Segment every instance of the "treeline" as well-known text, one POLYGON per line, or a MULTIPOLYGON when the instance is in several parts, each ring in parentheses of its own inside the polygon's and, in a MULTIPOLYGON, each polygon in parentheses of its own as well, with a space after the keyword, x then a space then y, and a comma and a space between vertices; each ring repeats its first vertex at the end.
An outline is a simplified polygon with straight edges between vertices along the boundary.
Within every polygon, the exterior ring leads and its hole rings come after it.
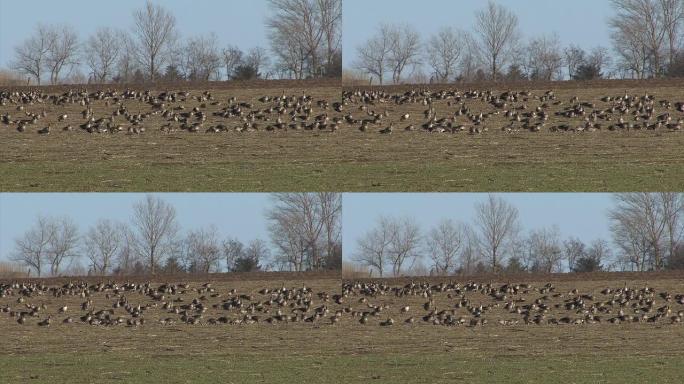
POLYGON ((14 252, 9 256, 13 261, 22 264, 37 276, 87 273, 91 275, 122 275, 232 272, 337 270, 341 268, 341 195, 333 193, 290 193, 272 195, 272 205, 265 217, 269 224, 270 245, 266 240, 258 238, 246 240, 222 235, 216 225, 183 230, 178 221, 175 208, 160 198, 150 195, 134 205, 130 223, 120 223, 104 218, 82 232, 71 217, 53 217, 39 216, 31 228, 15 241, 14 252), (87 264, 86 270, 77 267, 82 261, 87 264))
POLYGON ((65 83, 137 83, 149 81, 202 81, 272 79, 299 79, 341 76, 342 64, 341 41, 341 0, 268 0, 270 14, 264 25, 268 32, 270 50, 259 46, 244 51, 233 45, 221 47, 217 33, 181 38, 175 17, 170 11, 149 1, 141 8, 132 13, 131 27, 124 30, 102 27, 82 41, 72 26, 39 24, 29 38, 15 48, 11 68, 34 79, 39 86, 46 77, 51 84, 65 83), (84 67, 88 69, 86 76, 79 69, 84 67))
POLYGON ((486 202, 475 205, 476 216, 472 223, 465 223, 446 218, 427 230, 422 229, 413 218, 385 216, 378 218, 375 226, 358 239, 353 261, 380 276, 409 274, 464 275, 487 273, 545 273, 611 271, 655 271, 669 269, 684 269, 684 194, 672 193, 629 193, 614 195, 615 204, 608 213, 611 222, 612 244, 607 240, 598 238, 588 244, 575 237, 564 237, 557 226, 526 231, 520 226, 518 209, 500 197, 490 195, 486 202))
POLYGON ((531 80, 588 80, 604 78, 629 78, 684 77, 684 50, 681 45, 681 34, 684 27, 684 0, 610 0, 614 13, 609 20, 614 53, 605 47, 598 46, 587 51, 576 45, 562 46, 559 36, 555 33, 523 39, 517 15, 512 11, 491 1, 474 15, 474 25, 468 30, 444 26, 434 35, 423 38, 414 26, 406 24, 386 24, 379 27, 376 33, 357 49, 354 68, 382 85, 389 76, 394 84, 405 82, 413 83, 500 80, 514 81, 531 80))

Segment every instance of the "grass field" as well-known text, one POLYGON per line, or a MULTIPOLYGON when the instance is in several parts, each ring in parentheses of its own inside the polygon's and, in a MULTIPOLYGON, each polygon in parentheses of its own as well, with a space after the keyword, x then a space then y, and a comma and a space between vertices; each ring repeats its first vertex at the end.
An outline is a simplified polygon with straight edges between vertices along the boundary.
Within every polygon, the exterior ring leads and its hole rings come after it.
MULTIPOLYGON (((21 325, 0 312, 0 333, 3 337, 0 352, 0 382, 57 383, 67 382, 142 383, 162 382, 177 383, 271 383, 294 382, 329 383, 508 382, 517 383, 620 383, 643 382, 678 383, 684 373, 684 326, 665 324, 588 324, 576 326, 524 325, 505 327, 490 324, 479 327, 444 327, 421 323, 383 327, 374 322, 362 326, 345 315, 335 326, 326 322, 226 325, 160 325, 153 321, 162 316, 150 309, 144 326, 93 326, 79 323, 61 324, 61 314, 50 327, 40 327, 31 322, 21 325)), ((288 278, 281 275, 271 278, 260 276, 226 280, 216 276, 190 283, 192 287, 200 287, 202 282, 211 281, 216 291, 225 295, 230 288, 256 296, 262 287, 311 287, 314 292, 337 292, 341 281, 323 276, 288 278)), ((599 276, 581 280, 555 280, 550 278, 530 283, 540 287, 550 280, 560 293, 577 287, 581 292, 595 292, 606 287, 651 287, 658 292, 665 290, 673 294, 684 292, 684 284, 679 277, 646 275, 629 280, 599 276)), ((420 297, 398 299, 391 294, 370 299, 375 305, 381 302, 391 305, 383 315, 399 316, 399 306, 407 303, 413 306, 424 302, 420 297)), ((82 298, 34 296, 27 299, 27 303, 45 303, 50 314, 60 304, 78 305, 82 298)), ((95 307, 103 307, 109 302, 101 291, 91 297, 95 307)), ((0 306, 17 307, 16 296, 0 298, 0 306)), ((361 309, 356 296, 349 296, 343 305, 361 309)), ((406 284, 409 280, 385 280, 391 287, 406 284)), ((127 293, 130 302, 146 302, 133 293, 127 293)), ((440 306, 447 297, 435 296, 436 303, 440 306)), ((217 311, 210 309, 204 317, 216 316, 217 311)), ((46 284, 53 285, 65 282, 47 280, 46 284)), ((331 312, 340 307, 329 302, 331 312)))
MULTIPOLYGON (((481 135, 403 132, 400 126, 393 135, 379 135, 375 128, 363 134, 357 128, 343 123, 337 132, 317 131, 289 131, 211 134, 182 132, 163 134, 156 129, 164 122, 153 117, 149 129, 142 135, 113 134, 93 135, 82 132, 55 132, 46 137, 32 132, 18 133, 13 126, 0 125, 0 191, 294 191, 402 191, 612 191, 681 191, 684 187, 684 155, 684 131, 671 131, 556 133, 548 132, 507 134, 500 132, 496 118, 491 119, 491 130, 481 135)), ((558 98, 567 102, 575 95, 586 101, 595 101, 604 95, 620 95, 626 91, 638 95, 648 92, 671 101, 684 100, 684 93, 678 83, 635 86, 631 83, 600 83, 594 88, 563 88, 555 90, 558 98)), ((225 101, 232 96, 253 102, 262 95, 298 95, 303 91, 317 99, 340 101, 340 87, 325 86, 300 88, 218 89, 211 91, 215 98, 225 101)), ((389 110, 391 122, 407 111, 414 117, 407 123, 422 124, 422 105, 407 106, 383 105, 375 108, 389 110)), ((343 113, 329 112, 330 117, 351 113, 358 119, 363 117, 357 105, 349 104, 343 113)), ((29 106, 30 111, 37 113, 44 108, 49 111, 47 122, 59 115, 51 106, 29 106)), ((77 115, 83 107, 65 106, 70 116, 77 115)), ((443 117, 450 108, 438 103, 435 110, 443 117)), ((473 110, 488 110, 485 104, 471 103, 473 110)), ((387 92, 403 92, 407 87, 387 87, 387 92)), ((16 113, 10 105, 0 108, 0 113, 16 113)), ((207 125, 221 121, 210 116, 207 125)), ((548 89, 531 90, 539 95, 548 89)))

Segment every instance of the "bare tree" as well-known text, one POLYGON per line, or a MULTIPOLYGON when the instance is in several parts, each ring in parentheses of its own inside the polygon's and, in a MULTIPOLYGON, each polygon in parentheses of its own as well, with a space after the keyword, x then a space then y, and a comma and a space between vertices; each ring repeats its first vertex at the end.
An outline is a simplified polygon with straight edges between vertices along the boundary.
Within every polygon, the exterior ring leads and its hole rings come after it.
POLYGON ((15 251, 11 258, 13 260, 24 264, 28 267, 34 269, 39 277, 41 276, 47 257, 49 250, 51 239, 54 235, 53 226, 50 219, 39 215, 34 226, 24 233, 22 237, 15 239, 15 251))
POLYGON ((568 75, 570 79, 575 78, 578 70, 581 65, 585 64, 586 60, 586 52, 582 48, 577 45, 570 45, 564 49, 564 61, 566 66, 568 70, 568 75))
POLYGON ((670 64, 676 55, 675 49, 678 31, 684 19, 684 3, 680 0, 611 0, 611 4, 615 10, 615 14, 609 21, 615 48, 622 57, 625 65, 636 72, 641 78, 646 72, 655 77, 663 75, 665 67, 663 57, 668 57, 670 64))
POLYGON ((665 30, 665 36, 668 47, 668 67, 671 67, 675 63, 676 55, 677 57, 680 42, 679 41, 682 37, 682 30, 684 26, 684 1, 680 0, 659 0, 659 5, 663 15, 663 27, 665 30))
POLYGON ((58 276, 63 262, 68 259, 73 258, 77 256, 76 250, 78 245, 79 238, 78 229, 74 221, 67 217, 53 218, 48 220, 49 230, 53 232, 49 238, 46 259, 50 266, 50 271, 52 276, 58 276))
POLYGON ((384 217, 380 217, 375 228, 372 229, 362 237, 357 240, 357 252, 355 255, 355 260, 363 265, 378 270, 379 276, 383 277, 385 267, 389 261, 389 249, 392 237, 390 225, 391 219, 384 217))
POLYGON ((95 225, 88 230, 83 240, 86 257, 91 261, 91 270, 95 273, 101 275, 105 275, 109 273, 118 252, 120 252, 122 244, 122 232, 116 223, 106 219, 98 221, 95 225))
POLYGON ((322 236, 324 237, 325 251, 325 259, 323 263, 327 266, 327 269, 333 269, 341 266, 341 253, 337 251, 341 246, 341 225, 342 203, 342 196, 340 193, 326 192, 317 193, 321 209, 321 220, 323 224, 322 236))
POLYGON ((137 52, 138 60, 146 71, 150 79, 154 81, 156 76, 166 60, 169 52, 176 38, 176 20, 173 14, 172 14, 160 5, 154 5, 151 1, 147 1, 145 6, 141 9, 137 10, 133 13, 134 23, 134 32, 138 40, 137 45, 137 52))
POLYGON ((263 71, 270 63, 269 57, 268 57, 266 49, 257 46, 253 48, 248 51, 246 56, 244 59, 244 63, 248 66, 254 69, 257 78, 263 78, 261 77, 269 78, 268 74, 264 74, 263 71))
POLYGON ((182 49, 182 64, 186 72, 189 79, 207 81, 211 79, 217 79, 219 76, 218 72, 222 64, 218 46, 217 38, 216 34, 212 33, 206 36, 201 36, 189 39, 182 49))
POLYGON ((628 193, 614 195, 616 204, 609 214, 614 241, 623 253, 623 257, 627 258, 641 270, 648 268, 659 270, 663 269, 665 265, 665 260, 672 251, 671 236, 678 238, 682 234, 673 226, 673 232, 669 231, 669 225, 676 225, 681 207, 681 194, 628 193))
POLYGON ((428 63, 432 68, 437 79, 442 82, 448 82, 455 75, 459 62, 461 62, 464 51, 467 49, 465 36, 466 32, 448 27, 444 27, 439 30, 437 34, 433 35, 430 39, 426 48, 428 63))
POLYGON ((608 242, 602 239, 597 239, 592 241, 587 251, 587 257, 592 261, 595 266, 595 270, 605 270, 603 263, 611 260, 613 255, 612 249, 609 246, 608 242))
POLYGON ((339 194, 315 193, 282 193, 273 195, 274 206, 267 214, 267 218, 270 222, 269 230, 271 234, 271 239, 281 256, 289 261, 294 270, 299 271, 307 269, 318 270, 326 267, 326 260, 330 260, 331 252, 330 242, 340 238, 340 221, 341 201, 339 194))
POLYGON ((406 261, 414 259, 418 256, 417 252, 420 245, 421 236, 419 227, 413 219, 407 217, 402 219, 394 218, 390 219, 387 224, 390 232, 390 239, 388 253, 389 259, 391 263, 394 276, 399 276, 406 261))
POLYGON ((587 255, 586 245, 578 238, 570 238, 563 242, 563 246, 564 258, 567 260, 570 271, 575 271, 578 261, 583 258, 587 255))
POLYGON ((476 223, 479 230, 479 237, 482 250, 490 260, 492 271, 497 272, 503 255, 502 248, 504 248, 507 242, 514 239, 519 229, 518 218, 518 210, 513 206, 501 198, 494 195, 490 194, 486 202, 482 203, 476 205, 476 223))
POLYGON ((527 57, 525 64, 531 80, 541 80, 548 81, 562 78, 562 73, 563 59, 560 44, 560 40, 557 34, 549 36, 543 36, 536 38, 530 40, 526 49, 527 57))
POLYGON ((534 272, 552 273, 562 271, 562 263, 564 255, 561 244, 559 227, 555 226, 551 228, 544 228, 532 231, 526 241, 527 245, 527 264, 530 270, 534 272))
POLYGON ((460 255, 460 273, 466 275, 472 274, 476 265, 480 262, 481 254, 480 244, 477 233, 475 231, 471 226, 463 226, 464 238, 463 249, 460 255))
POLYGON ((222 244, 223 254, 226 261, 226 266, 230 271, 238 258, 242 257, 244 250, 244 244, 236 238, 229 238, 224 240, 222 244))
POLYGON ((206 274, 212 272, 218 271, 219 267, 219 262, 221 258, 221 250, 218 238, 218 229, 213 225, 206 228, 190 231, 185 240, 185 244, 186 250, 185 255, 190 267, 188 270, 206 274))
POLYGON ((161 262, 161 258, 168 249, 167 247, 174 242, 177 231, 176 214, 174 207, 164 201, 160 198, 152 195, 147 195, 143 201, 139 202, 134 205, 133 225, 135 229, 135 243, 138 254, 147 261, 150 273, 154 274, 157 265, 161 262))
POLYGON ((417 65, 420 63, 419 59, 421 39, 417 31, 407 23, 403 25, 388 25, 384 27, 388 31, 390 44, 389 49, 388 65, 392 72, 392 79, 394 84, 399 84, 402 78, 402 74, 407 67, 417 65))
POLYGON ((665 223, 665 235, 667 239, 666 245, 667 249, 667 257, 669 261, 674 257, 681 242, 684 236, 684 222, 683 218, 684 214, 684 194, 680 193, 666 192, 658 193, 661 204, 663 213, 663 219, 665 223))
POLYGON ((362 45, 357 48, 357 54, 358 58, 355 66, 360 70, 370 75, 378 78, 380 85, 383 85, 384 75, 388 69, 391 55, 392 44, 390 31, 388 26, 384 25, 379 28, 377 35, 372 37, 362 45))
POLYGON ((458 258, 462 251, 467 240, 465 231, 462 225, 454 223, 451 219, 442 220, 442 221, 430 230, 426 239, 426 247, 428 252, 428 256, 432 259, 435 272, 441 275, 446 275, 454 271, 457 265, 458 258))
MULTIPOLYGON (((341 47, 342 35, 341 31, 342 25, 342 0, 317 0, 318 8, 321 18, 321 27, 323 31, 323 40, 325 48, 325 54, 326 68, 330 69, 335 65, 335 61, 341 58, 341 47)), ((342 75, 336 73, 332 74, 326 73, 327 76, 333 75, 337 76, 342 75)))
POLYGON ((85 62, 91 70, 91 75, 94 80, 100 83, 105 83, 113 74, 116 63, 119 59, 119 53, 121 50, 121 41, 117 33, 109 28, 105 27, 98 29, 94 35, 90 36, 85 45, 83 55, 85 62))
POLYGON ((475 29, 478 33, 480 37, 480 47, 491 71, 491 77, 495 82, 501 67, 502 68, 510 57, 513 51, 519 37, 518 26, 518 19, 516 15, 504 7, 495 3, 490 0, 486 9, 476 12, 476 24, 475 29))
POLYGON ((124 275, 131 273, 134 265, 138 260, 138 255, 135 242, 136 240, 135 235, 130 227, 126 224, 120 224, 116 226, 119 233, 120 239, 121 245, 120 243, 119 251, 116 256, 116 267, 113 271, 117 274, 124 275))
POLYGON ((341 0, 269 0, 272 15, 267 19, 266 24, 271 45, 273 51, 279 59, 279 65, 287 69, 298 78, 302 78, 305 73, 312 77, 319 77, 323 75, 323 66, 331 67, 332 62, 340 51, 342 10, 341 0))
POLYGON ((242 63, 243 59, 243 52, 236 46, 230 46, 222 50, 223 63, 226 73, 227 80, 231 78, 236 67, 242 63))
POLYGON ((261 268, 260 264, 266 261, 270 258, 270 250, 265 241, 260 239, 256 239, 249 242, 243 253, 242 257, 237 259, 233 271, 246 272, 260 270, 261 268))
POLYGON ((46 64, 50 71, 51 75, 51 84, 58 84, 60 74, 64 68, 71 67, 78 64, 77 60, 79 45, 77 32, 72 27, 66 25, 59 27, 52 27, 51 37, 46 58, 46 64))
POLYGON ((119 58, 116 65, 118 73, 116 77, 119 82, 130 83, 137 68, 136 63, 136 44, 132 37, 127 33, 122 31, 117 36, 120 46, 119 58))
POLYGON ((10 64, 15 70, 34 77, 39 86, 41 83, 41 76, 46 65, 47 57, 51 43, 53 39, 51 36, 52 32, 50 28, 40 23, 36 28, 34 35, 30 37, 20 45, 15 47, 15 60, 10 64))

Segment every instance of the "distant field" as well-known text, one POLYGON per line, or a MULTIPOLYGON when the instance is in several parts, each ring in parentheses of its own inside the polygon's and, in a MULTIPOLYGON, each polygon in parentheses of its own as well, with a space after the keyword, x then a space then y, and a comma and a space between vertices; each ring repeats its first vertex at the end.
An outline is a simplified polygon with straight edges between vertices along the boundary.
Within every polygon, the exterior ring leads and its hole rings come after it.
MULTIPOLYGON (((365 133, 359 132, 357 125, 341 124, 336 132, 297 130, 266 132, 262 127, 259 131, 238 133, 233 131, 213 134, 180 132, 161 134, 158 129, 165 121, 153 115, 148 121, 147 131, 141 135, 111 134, 90 134, 80 131, 62 132, 55 119, 63 108, 74 118, 73 126, 84 122, 78 115, 83 108, 77 105, 62 107, 35 105, 26 108, 36 114, 46 108, 49 116, 22 134, 12 126, 0 124, 0 191, 365 191, 597 191, 681 191, 684 187, 684 131, 669 130, 617 132, 523 132, 508 134, 499 131, 505 122, 494 117, 488 121, 489 131, 480 135, 403 132, 405 124, 423 124, 422 105, 401 106, 384 104, 370 107, 379 113, 387 110, 391 116, 365 133), (43 122, 52 122, 54 130, 48 137, 36 134, 43 122), (377 131, 396 121, 395 133, 381 136, 377 131), (399 123, 399 117, 407 111, 413 117, 408 121, 399 123)), ((604 106, 598 99, 605 95, 619 96, 627 92, 634 95, 653 94, 657 100, 684 101, 684 83, 673 81, 650 83, 618 82, 543 84, 514 85, 519 90, 530 88, 535 96, 555 88, 557 97, 567 106, 572 96, 604 106)), ((329 84, 289 85, 285 83, 267 85, 260 84, 218 88, 192 89, 191 95, 196 96, 207 90, 225 105, 205 108, 210 113, 224 107, 230 97, 254 103, 256 109, 268 106, 255 101, 262 96, 310 94, 314 100, 341 101, 340 88, 329 84)), ((202 129, 223 122, 231 129, 241 124, 239 120, 210 116, 202 129)), ((365 117, 356 104, 349 104, 342 113, 326 111, 331 118, 350 113, 357 119, 365 117)), ((435 104, 438 115, 445 116, 453 109, 442 102, 435 104)), ((473 110, 487 112, 491 106, 478 102, 467 102, 473 110)), ((410 86, 380 88, 390 93, 407 91, 410 86)), ((127 103, 132 111, 146 112, 150 107, 127 103)), ((95 117, 102 117, 110 108, 94 108, 95 117)), ((18 115, 13 106, 6 105, 0 112, 18 115)), ((186 111, 201 103, 185 102, 186 111)), ((64 91, 64 87, 56 89, 46 88, 46 92, 64 91)), ((324 112, 315 106, 313 115, 324 112)), ((581 124, 581 118, 568 123, 581 124)), ((559 123, 552 117, 549 125, 559 123)), ((674 117, 683 115, 671 110, 674 117)), ((658 114, 665 110, 655 107, 658 114)))
MULTIPOLYGON (((426 300, 421 295, 400 297, 393 294, 367 296, 368 303, 360 303, 358 295, 348 295, 341 305, 322 301, 317 293, 340 293, 340 280, 324 274, 289 276, 282 275, 214 275, 203 279, 171 278, 174 283, 190 282, 186 294, 166 295, 166 301, 183 297, 182 305, 203 294, 202 302, 208 304, 220 303, 230 297, 229 290, 235 288, 235 295, 247 294, 253 296, 247 303, 263 302, 266 297, 257 292, 263 288, 311 288, 315 307, 325 303, 330 311, 329 315, 313 323, 304 322, 267 324, 264 319, 275 314, 275 308, 268 313, 255 311, 262 321, 255 324, 206 324, 209 318, 225 314, 232 319, 243 317, 236 309, 227 310, 208 308, 200 324, 159 325, 158 320, 167 317, 179 318, 181 314, 165 314, 160 307, 147 309, 143 326, 98 326, 81 323, 61 324, 66 315, 76 318, 85 313, 77 306, 86 299, 74 296, 33 295, 18 305, 16 294, 0 298, 0 309, 8 305, 16 310, 25 305, 47 305, 40 315, 21 326, 6 313, 0 313, 0 333, 3 337, 0 352, 0 382, 55 383, 67 382, 140 383, 166 382, 173 383, 272 383, 295 382, 328 383, 441 383, 464 382, 482 383, 501 382, 524 383, 613 383, 640 382, 679 383, 684 372, 684 324, 670 324, 664 320, 655 323, 500 326, 493 321, 504 312, 502 308, 493 309, 485 316, 492 321, 484 326, 438 326, 418 321, 411 325, 404 324, 402 318, 426 313, 420 305, 426 300), (388 305, 381 314, 363 326, 344 312, 338 324, 331 324, 326 317, 348 306, 353 311, 363 311, 380 304, 388 305), (192 292, 210 280, 219 297, 209 298, 209 293, 192 292), (36 325, 49 314, 53 314, 53 324, 46 328, 36 325), (377 323, 393 316, 398 322, 392 327, 382 327, 377 323), (66 314, 57 314, 57 308, 65 303, 70 307, 66 314), (399 312, 402 305, 411 305, 408 313, 399 312)), ((506 282, 526 282, 539 289, 549 282, 565 297, 552 300, 562 302, 574 287, 582 294, 595 294, 597 302, 604 288, 652 288, 659 308, 665 301, 658 294, 667 291, 674 296, 684 293, 684 280, 677 274, 613 275, 595 274, 570 278, 563 276, 542 276, 506 282)), ((109 308, 117 296, 110 289, 91 293, 94 308, 109 308)), ((134 292, 122 293, 131 304, 155 304, 154 300, 134 292)), ((457 298, 448 299, 446 292, 433 294, 435 303, 440 308, 449 309, 457 298)), ((492 303, 488 296, 473 292, 465 294, 475 305, 492 303)), ((390 287, 402 287, 413 279, 389 279, 380 281, 390 287)), ((70 279, 50 279, 42 281, 49 286, 63 285, 70 279)), ((436 285, 449 278, 414 279, 436 285)), ((521 294, 528 304, 541 294, 521 294)), ((672 301, 669 305, 676 312, 684 307, 672 301)), ((121 307, 115 314, 129 317, 121 307)), ((88 278, 90 286, 98 283, 97 278, 88 278)), ((155 288, 168 278, 151 283, 155 288)), ((556 316, 559 310, 553 309, 548 316, 556 316)), ((285 306, 283 312, 289 313, 292 308, 285 306)), ((469 280, 454 278, 464 284, 469 280)))

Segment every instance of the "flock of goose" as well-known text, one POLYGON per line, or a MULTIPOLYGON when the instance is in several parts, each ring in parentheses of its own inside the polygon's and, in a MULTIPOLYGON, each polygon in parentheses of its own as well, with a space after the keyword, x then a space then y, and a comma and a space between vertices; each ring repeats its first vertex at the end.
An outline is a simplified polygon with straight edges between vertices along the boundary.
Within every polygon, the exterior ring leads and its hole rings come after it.
POLYGON ((415 131, 420 130, 432 133, 452 133, 465 132, 476 134, 497 130, 507 133, 548 131, 553 132, 590 132, 602 130, 617 131, 650 130, 681 131, 684 123, 684 102, 659 99, 652 95, 631 95, 626 92, 621 95, 606 95, 597 100, 583 100, 576 96, 563 100, 553 91, 536 94, 530 91, 514 91, 496 92, 489 90, 441 90, 413 89, 402 93, 390 93, 378 90, 352 90, 343 92, 343 105, 356 112, 345 114, 344 120, 351 127, 357 127, 361 132, 373 131, 383 134, 390 134, 398 128, 404 131, 415 131), (354 117, 357 112, 362 117, 354 117))
POLYGON ((394 286, 381 282, 368 282, 350 281, 343 284, 343 295, 348 301, 356 303, 354 309, 346 308, 344 312, 352 324, 390 326, 397 324, 426 324, 436 326, 464 326, 468 327, 493 326, 614 324, 628 323, 681 324, 684 320, 684 294, 655 290, 647 286, 637 287, 607 287, 597 292, 587 292, 576 289, 562 291, 550 283, 539 286, 528 284, 497 284, 470 282, 465 284, 450 282, 435 283, 421 282, 411 282, 402 286, 394 286))
POLYGON ((339 115, 342 110, 341 102, 315 98, 303 92, 299 95, 264 95, 255 100, 240 100, 236 97, 217 97, 207 90, 197 94, 186 91, 164 91, 158 92, 127 89, 123 91, 112 90, 89 92, 85 90, 71 90, 58 94, 50 94, 38 91, 0 91, 0 117, 3 124, 23 133, 32 131, 42 135, 48 135, 56 131, 70 132, 80 130, 93 134, 110 134, 121 132, 141 134, 155 129, 167 134, 177 132, 204 133, 301 130, 329 132, 337 130, 342 119, 339 115))
POLYGON ((393 286, 383 282, 369 282, 351 281, 343 283, 341 292, 315 291, 305 285, 296 288, 278 287, 261 288, 256 292, 214 287, 211 283, 198 284, 182 283, 126 283, 102 282, 93 284, 79 281, 50 286, 40 283, 14 283, 0 284, 0 316, 0 323, 9 319, 21 325, 34 325, 48 327, 56 323, 106 326, 233 325, 296 323, 319 325, 351 324, 389 326, 402 323, 468 327, 493 326, 615 324, 628 323, 681 324, 684 320, 684 294, 656 290, 647 286, 635 287, 606 287, 598 291, 571 289, 562 291, 550 283, 546 285, 438 282, 415 282, 393 286))
POLYGON ((423 131, 433 133, 460 133, 480 134, 496 130, 506 133, 547 131, 554 132, 631 131, 640 130, 663 131, 681 131, 684 123, 684 102, 657 98, 651 94, 637 95, 607 95, 595 100, 583 100, 576 96, 563 100, 553 91, 536 94, 530 91, 440 90, 415 89, 394 94, 379 90, 363 90, 343 91, 341 101, 316 99, 310 95, 264 95, 255 100, 232 97, 217 97, 207 90, 194 94, 188 91, 104 90, 90 92, 83 90, 71 90, 58 94, 49 94, 38 91, 0 91, 0 122, 21 132, 33 131, 46 136, 56 130, 65 131, 82 130, 89 133, 117 133, 140 134, 150 130, 158 130, 164 133, 183 132, 204 133, 303 130, 333 132, 343 127, 354 130, 390 134, 398 129, 406 131, 423 131))
POLYGON ((316 325, 336 323, 342 314, 340 294, 322 291, 315 292, 305 285, 296 288, 280 287, 260 289, 257 293, 241 292, 235 289, 217 289, 210 283, 196 285, 188 283, 170 284, 104 282, 95 284, 80 281, 51 286, 40 283, 18 283, 0 284, 0 316, 0 324, 8 318, 21 325, 34 325, 47 327, 56 323, 107 326, 180 325, 246 325, 262 323, 308 323, 316 325))

